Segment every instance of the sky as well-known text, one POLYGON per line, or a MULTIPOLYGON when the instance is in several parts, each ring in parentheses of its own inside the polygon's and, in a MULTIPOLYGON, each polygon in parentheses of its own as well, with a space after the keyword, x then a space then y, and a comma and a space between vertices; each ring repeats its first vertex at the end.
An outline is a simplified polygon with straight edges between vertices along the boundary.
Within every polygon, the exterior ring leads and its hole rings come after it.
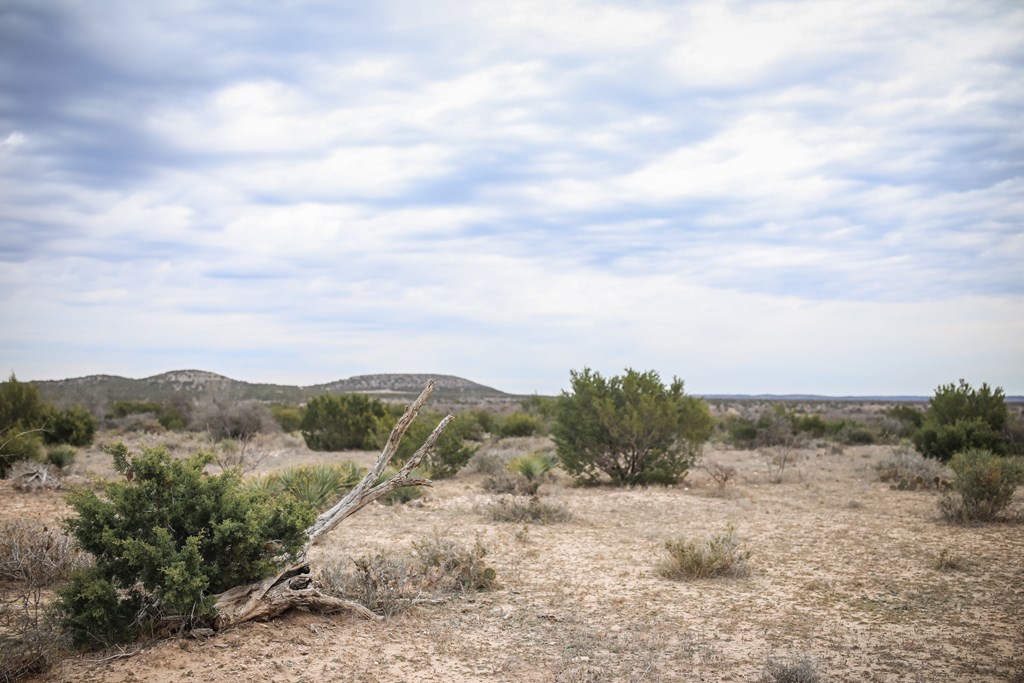
POLYGON ((0 360, 23 381, 105 374, 139 377, 193 367, 248 381, 309 385, 361 374, 399 372, 454 374, 510 392, 553 394, 569 387, 570 370, 589 367, 609 376, 630 368, 683 378, 690 393, 931 394, 935 387, 962 378, 1024 395, 1024 7, 1017 1, 587 2, 580 0, 423 2, 0 0, 0 360))

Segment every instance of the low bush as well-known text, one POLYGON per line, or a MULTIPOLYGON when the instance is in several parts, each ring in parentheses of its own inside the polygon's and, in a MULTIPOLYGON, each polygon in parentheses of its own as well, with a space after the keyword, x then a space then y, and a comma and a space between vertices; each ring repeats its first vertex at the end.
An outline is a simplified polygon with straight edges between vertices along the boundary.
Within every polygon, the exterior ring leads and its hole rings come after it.
POLYGON ((957 522, 992 521, 1010 504, 1016 488, 1024 479, 1024 466, 1019 459, 1000 456, 986 449, 969 449, 954 455, 949 464, 956 475, 952 485, 953 490, 946 493, 939 501, 940 513, 948 520, 957 522))
POLYGON ((310 398, 305 407, 300 428, 307 445, 311 450, 324 451, 337 451, 357 449, 368 449, 376 447, 376 427, 379 421, 387 418, 390 414, 381 400, 360 394, 325 395, 310 398))
POLYGON ((523 412, 516 412, 498 419, 494 428, 494 433, 501 438, 533 436, 543 431, 543 423, 541 419, 523 412))
POLYGON ((77 548, 70 537, 36 521, 22 519, 0 522, 0 580, 40 586, 48 586, 66 579, 73 570, 86 566, 89 557, 77 548))
POLYGON ((487 507, 487 512, 492 521, 503 522, 544 524, 558 523, 571 521, 574 517, 571 511, 562 504, 548 503, 534 496, 504 496, 487 507))
POLYGON ((250 583, 276 571, 279 557, 293 555, 303 547, 306 528, 314 521, 314 512, 290 496, 274 496, 243 486, 237 470, 207 477, 202 471, 212 458, 203 452, 185 459, 174 458, 163 448, 150 448, 135 456, 121 443, 106 449, 124 480, 104 482, 100 494, 90 489, 75 489, 67 500, 77 514, 66 521, 66 529, 96 561, 95 567, 74 573, 69 585, 60 590, 57 606, 67 633, 77 646, 107 646, 137 635, 149 620, 164 617, 171 623, 196 624, 214 616, 215 595, 229 588, 250 583))
POLYGON ((496 587, 496 571, 484 562, 488 550, 478 538, 471 548, 455 540, 435 536, 431 538, 421 540, 414 544, 414 551, 429 587, 434 591, 453 592, 464 592, 490 590, 496 587))
POLYGON ((949 487, 951 476, 944 465, 936 460, 925 457, 906 445, 900 445, 895 448, 890 455, 874 465, 881 482, 892 482, 893 487, 903 490, 928 489, 944 489, 949 487))
POLYGON ((14 426, 0 433, 0 478, 6 478, 12 465, 22 461, 37 461, 41 459, 43 451, 42 440, 38 432, 31 432, 24 430, 19 426, 14 426))
POLYGON ((274 418, 278 423, 282 431, 289 433, 300 432, 303 413, 302 407, 294 406, 272 405, 269 409, 274 418))
POLYGON ((666 541, 665 547, 670 557, 658 564, 657 571, 663 577, 676 580, 685 579, 699 579, 726 576, 739 577, 749 574, 748 560, 752 555, 752 551, 744 548, 736 536, 734 528, 730 524, 724 532, 707 538, 690 541, 683 539, 666 541))
POLYGON ((68 444, 60 444, 47 448, 46 454, 46 461, 50 464, 62 470, 71 466, 77 457, 77 448, 68 444))
POLYGON ((91 445, 97 428, 97 422, 90 412, 78 406, 74 406, 65 410, 53 410, 44 433, 44 441, 49 444, 68 444, 82 447, 91 445))

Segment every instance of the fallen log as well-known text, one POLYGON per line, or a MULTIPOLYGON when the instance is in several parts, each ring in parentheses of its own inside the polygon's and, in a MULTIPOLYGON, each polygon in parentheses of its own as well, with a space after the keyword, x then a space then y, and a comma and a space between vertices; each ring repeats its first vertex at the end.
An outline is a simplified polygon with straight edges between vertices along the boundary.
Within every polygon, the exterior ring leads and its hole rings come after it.
POLYGON ((408 486, 429 486, 433 483, 428 479, 413 477, 412 472, 422 461, 453 418, 450 414, 442 420, 415 453, 394 476, 378 484, 379 479, 398 448, 402 438, 433 391, 435 383, 432 379, 395 425, 382 452, 363 479, 335 505, 321 514, 305 532, 307 540, 299 560, 280 570, 275 576, 247 585, 232 588, 217 595, 215 628, 219 630, 249 621, 270 619, 292 609, 321 613, 348 612, 367 619, 382 618, 358 603, 325 594, 315 587, 311 566, 306 557, 308 550, 327 534, 335 529, 348 517, 397 488, 408 486))

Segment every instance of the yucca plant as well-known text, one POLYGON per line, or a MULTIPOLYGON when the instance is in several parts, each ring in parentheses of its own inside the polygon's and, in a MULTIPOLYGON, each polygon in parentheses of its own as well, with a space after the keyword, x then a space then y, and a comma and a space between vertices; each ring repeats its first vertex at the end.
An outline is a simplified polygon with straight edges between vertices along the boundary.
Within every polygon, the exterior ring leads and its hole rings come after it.
POLYGON ((317 510, 325 509, 337 501, 340 496, 355 486, 367 471, 352 461, 345 461, 340 463, 298 466, 286 469, 279 473, 257 478, 250 481, 249 486, 255 489, 275 493, 289 493, 301 502, 317 510))
POLYGON ((551 454, 537 453, 532 453, 516 457, 508 463, 507 468, 511 473, 521 476, 527 483, 522 487, 528 495, 536 495, 542 479, 546 474, 552 470, 556 463, 555 459, 551 454))

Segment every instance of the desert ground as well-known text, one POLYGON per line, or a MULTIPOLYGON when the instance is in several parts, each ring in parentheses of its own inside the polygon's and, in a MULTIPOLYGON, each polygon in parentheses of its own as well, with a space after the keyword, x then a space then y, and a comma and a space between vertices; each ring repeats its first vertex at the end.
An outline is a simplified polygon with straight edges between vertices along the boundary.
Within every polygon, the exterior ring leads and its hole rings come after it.
MULTIPOLYGON (((499 497, 482 489, 484 474, 468 467, 454 479, 436 482, 417 506, 372 505, 348 520, 311 552, 314 566, 342 566, 375 552, 408 554, 415 540, 436 536, 483 544, 498 581, 496 590, 452 595, 380 621, 296 612, 267 623, 251 623, 204 638, 169 638, 112 651, 73 655, 33 681, 237 681, 468 682, 758 681, 770 663, 808 660, 824 681, 1024 681, 1024 492, 1018 490, 1009 521, 979 526, 952 526, 939 518, 935 491, 900 491, 879 480, 875 465, 891 454, 892 446, 833 447, 819 444, 801 450, 780 483, 769 483, 765 454, 708 445, 702 463, 735 467, 738 476, 722 487, 699 467, 675 488, 578 488, 560 472, 540 488, 542 501, 571 510, 572 521, 540 525, 491 521, 487 511, 499 497), (667 580, 656 572, 667 539, 702 537, 723 531, 729 524, 752 554, 748 576, 684 581, 667 580)), ((15 517, 54 521, 68 514, 61 492, 22 493, 0 481, 0 520, 15 517)), ((375 453, 312 453, 296 437, 279 436, 258 446, 266 451, 261 472, 301 463, 350 458, 369 465, 375 453)), ((94 446, 73 465, 76 477, 112 475, 107 456, 94 446)), ((486 447, 499 456, 553 448, 545 437, 509 439, 486 447)), ((193 436, 141 436, 148 445, 162 442, 184 454, 200 445, 193 436)))

